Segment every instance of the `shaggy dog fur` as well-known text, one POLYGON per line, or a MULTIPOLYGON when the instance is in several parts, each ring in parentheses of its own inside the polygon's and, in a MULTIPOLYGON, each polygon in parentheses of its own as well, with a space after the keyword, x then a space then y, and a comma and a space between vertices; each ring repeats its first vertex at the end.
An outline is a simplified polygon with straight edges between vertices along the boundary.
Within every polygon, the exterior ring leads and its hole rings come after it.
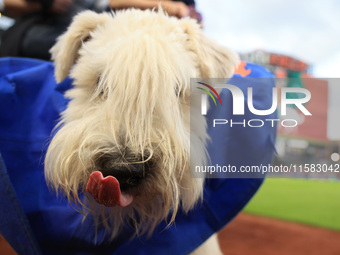
POLYGON ((205 119, 200 113, 200 94, 194 94, 190 87, 190 78, 204 77, 223 78, 230 77, 238 60, 236 55, 207 38, 194 20, 187 18, 181 20, 168 16, 162 11, 143 11, 131 9, 113 14, 106 13, 100 14, 89 11, 77 15, 66 33, 61 36, 51 51, 55 65, 56 81, 61 82, 69 73, 74 80, 74 87, 65 94, 71 100, 63 113, 55 134, 49 146, 45 162, 45 172, 46 180, 56 191, 60 191, 84 213, 92 212, 98 222, 102 222, 110 232, 112 238, 116 237, 124 224, 133 224, 137 234, 151 233, 159 222, 170 217, 169 224, 173 222, 179 208, 187 212, 202 198, 204 179, 190 177, 190 140, 195 152, 191 159, 196 165, 203 165, 206 160, 205 143, 208 138, 205 119), (120 170, 132 173, 132 169, 142 169, 143 174, 132 180, 133 184, 120 191, 131 200, 127 207, 118 206, 108 207, 96 202, 86 189, 91 173, 98 170, 103 172, 104 176, 116 176, 120 170), (194 124, 190 131, 190 103, 193 108, 191 119, 194 124), (79 193, 85 193, 85 199, 81 200, 79 193))

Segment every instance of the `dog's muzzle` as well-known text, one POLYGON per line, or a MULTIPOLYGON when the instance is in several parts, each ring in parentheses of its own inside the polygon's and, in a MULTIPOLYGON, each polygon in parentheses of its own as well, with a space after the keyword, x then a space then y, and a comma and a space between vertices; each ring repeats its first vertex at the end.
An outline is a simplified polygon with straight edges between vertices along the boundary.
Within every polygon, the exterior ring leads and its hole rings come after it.
POLYGON ((86 187, 87 192, 89 192, 97 202, 106 206, 110 207, 118 205, 124 207, 130 205, 133 201, 134 197, 131 191, 141 183, 146 176, 149 169, 149 163, 129 163, 125 162, 117 164, 116 162, 107 157, 102 157, 97 163, 99 171, 95 171, 91 173, 86 187))

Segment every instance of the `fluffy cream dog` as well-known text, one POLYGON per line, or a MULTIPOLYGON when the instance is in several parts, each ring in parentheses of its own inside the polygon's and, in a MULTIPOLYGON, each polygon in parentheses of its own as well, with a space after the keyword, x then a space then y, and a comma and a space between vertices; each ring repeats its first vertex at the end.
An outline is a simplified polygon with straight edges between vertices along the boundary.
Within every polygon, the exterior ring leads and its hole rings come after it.
MULTIPOLYGON (((151 233, 159 222, 170 217, 170 223, 174 221, 179 208, 185 211, 191 210, 202 196, 204 179, 190 177, 190 141, 195 151, 191 159, 196 165, 203 165, 206 159, 205 145, 207 138, 205 118, 200 114, 200 96, 190 91, 190 78, 205 77, 223 78, 230 77, 238 60, 236 55, 208 39, 194 20, 169 17, 162 11, 143 11, 131 9, 113 14, 106 13, 100 14, 89 11, 77 15, 66 33, 61 36, 51 51, 55 65, 56 81, 61 82, 69 73, 74 80, 74 87, 65 94, 71 100, 63 114, 56 133, 49 146, 45 162, 45 174, 47 182, 57 191, 61 191, 85 214, 89 211, 111 231, 111 237, 116 238, 124 224, 134 222, 135 234, 151 233), (195 122, 190 131, 190 99, 192 110, 191 121, 195 122), (86 195, 85 201, 80 199, 79 190, 86 195)), ((216 244, 216 240, 207 242, 216 244)))

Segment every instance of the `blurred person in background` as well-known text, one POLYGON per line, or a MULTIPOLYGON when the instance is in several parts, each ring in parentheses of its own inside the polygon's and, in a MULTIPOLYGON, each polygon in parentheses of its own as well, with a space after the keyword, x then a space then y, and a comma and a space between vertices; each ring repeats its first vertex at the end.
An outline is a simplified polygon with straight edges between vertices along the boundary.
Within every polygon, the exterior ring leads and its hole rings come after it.
POLYGON ((10 16, 11 17, 15 17, 25 13, 28 13, 40 10, 40 4, 37 2, 30 2, 23 0, 0 0, 0 12, 4 12, 5 8, 6 10, 6 15, 10 16))
POLYGON ((4 33, 0 47, 0 57, 11 56, 17 56, 35 58, 50 60, 50 55, 49 50, 54 44, 58 36, 62 34, 67 28, 76 14, 84 10, 92 10, 98 12, 131 8, 148 9, 158 8, 160 2, 162 7, 169 15, 181 18, 188 16, 196 19, 201 23, 202 17, 195 9, 195 4, 194 0, 184 0, 180 1, 160 0, 87 0, 0 0, 2 3, 2 7, 7 15, 16 18, 15 24, 4 33))

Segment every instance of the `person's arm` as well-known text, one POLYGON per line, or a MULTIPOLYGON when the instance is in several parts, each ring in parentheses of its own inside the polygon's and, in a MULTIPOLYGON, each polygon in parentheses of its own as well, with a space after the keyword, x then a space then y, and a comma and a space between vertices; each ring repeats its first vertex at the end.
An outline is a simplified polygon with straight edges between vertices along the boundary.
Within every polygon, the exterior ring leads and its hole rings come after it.
POLYGON ((148 9, 159 8, 158 7, 160 3, 162 7, 169 15, 174 16, 181 18, 189 15, 190 13, 189 7, 182 2, 175 2, 167 0, 110 0, 109 2, 110 8, 119 10, 120 9, 135 8, 141 9, 143 10, 148 9))
POLYGON ((9 14, 9 16, 16 17, 26 14, 41 11, 49 11, 55 13, 65 13, 69 8, 73 0, 3 0, 4 2, 4 6, 6 14, 9 14))
POLYGON ((11 16, 15 16, 14 17, 33 12, 40 11, 42 8, 41 4, 38 2, 28 2, 24 0, 5 0, 3 1, 5 12, 11 16))

